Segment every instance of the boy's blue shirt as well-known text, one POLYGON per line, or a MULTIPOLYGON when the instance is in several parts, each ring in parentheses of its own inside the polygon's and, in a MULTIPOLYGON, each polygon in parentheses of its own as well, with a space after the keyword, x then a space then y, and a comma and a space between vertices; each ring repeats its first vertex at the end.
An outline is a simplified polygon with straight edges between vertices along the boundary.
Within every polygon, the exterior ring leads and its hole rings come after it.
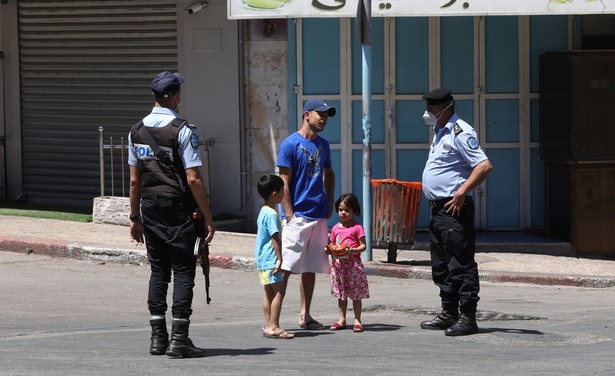
POLYGON ((255 257, 257 266, 257 270, 264 270, 275 269, 278 259, 274 249, 272 237, 277 233, 281 235, 281 219, 277 212, 271 207, 265 205, 261 209, 257 221, 257 233, 255 247, 255 257))

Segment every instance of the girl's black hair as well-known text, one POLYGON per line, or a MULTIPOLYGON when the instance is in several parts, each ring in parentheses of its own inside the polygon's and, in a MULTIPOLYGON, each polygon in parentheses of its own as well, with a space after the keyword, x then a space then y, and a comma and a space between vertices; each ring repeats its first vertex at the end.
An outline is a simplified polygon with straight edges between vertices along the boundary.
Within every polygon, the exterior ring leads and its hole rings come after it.
POLYGON ((337 212, 339 209, 340 204, 343 203, 348 207, 352 209, 355 215, 359 215, 360 216, 361 209, 357 196, 352 193, 343 193, 338 199, 335 203, 335 208, 337 212))
POLYGON ((277 175, 273 174, 267 174, 262 176, 259 180, 257 184, 257 188, 260 195, 266 200, 270 197, 272 193, 278 191, 284 187, 284 182, 282 178, 277 175))

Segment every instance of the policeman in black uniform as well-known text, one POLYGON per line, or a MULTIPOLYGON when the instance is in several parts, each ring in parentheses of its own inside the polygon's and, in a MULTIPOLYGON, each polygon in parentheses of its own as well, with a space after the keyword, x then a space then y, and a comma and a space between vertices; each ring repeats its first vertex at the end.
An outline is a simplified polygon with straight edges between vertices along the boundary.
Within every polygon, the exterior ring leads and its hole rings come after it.
POLYGON ((131 239, 141 245, 145 241, 151 272, 149 284, 148 305, 151 316, 150 322, 152 329, 150 353, 154 355, 166 355, 174 357, 205 357, 205 351, 194 346, 188 335, 196 267, 195 244, 200 233, 209 244, 215 232, 207 193, 198 168, 202 165, 199 148, 199 140, 196 128, 180 118, 176 111, 180 103, 183 78, 180 73, 160 72, 153 80, 151 87, 155 102, 152 112, 132 128, 129 134, 130 198, 131 239), (165 318, 167 307, 167 291, 173 273, 172 333, 169 341, 165 318), (192 215, 195 209, 200 209, 205 219, 204 223, 192 221, 192 215))
POLYGON ((423 174, 423 191, 429 202, 431 212, 430 227, 430 244, 433 282, 440 288, 442 311, 434 319, 420 323, 422 329, 445 330, 445 335, 457 336, 477 333, 476 313, 479 289, 478 269, 475 260, 474 202, 470 194, 477 186, 483 182, 493 167, 480 147, 475 131, 470 125, 459 118, 455 111, 455 103, 449 89, 439 88, 425 94, 426 108, 423 118, 426 125, 433 126, 434 136, 423 174))

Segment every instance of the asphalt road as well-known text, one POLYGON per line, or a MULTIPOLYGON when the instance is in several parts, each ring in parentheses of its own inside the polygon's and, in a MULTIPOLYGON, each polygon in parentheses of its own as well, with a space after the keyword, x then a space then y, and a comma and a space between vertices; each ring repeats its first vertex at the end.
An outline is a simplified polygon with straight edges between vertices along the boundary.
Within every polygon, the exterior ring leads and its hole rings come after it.
MULTIPOLYGON (((615 375, 615 289, 541 286, 523 284, 483 283, 479 308, 479 335, 451 338, 438 331, 421 330, 418 324, 439 311, 437 291, 430 281, 381 277, 370 277, 370 299, 364 300, 364 333, 299 330, 298 325, 298 277, 292 276, 282 312, 282 325, 297 334, 293 340, 263 339, 261 332, 263 322, 261 306, 262 290, 255 272, 212 268, 211 305, 205 304, 204 281, 198 276, 190 336, 196 345, 207 349, 208 357, 196 359, 178 359, 148 355, 149 329, 146 302, 148 266, 97 263, 0 251, 0 375, 269 375, 273 374, 354 375, 615 375)), ((329 293, 328 277, 318 277, 312 314, 328 326, 337 320, 337 302, 329 293)))

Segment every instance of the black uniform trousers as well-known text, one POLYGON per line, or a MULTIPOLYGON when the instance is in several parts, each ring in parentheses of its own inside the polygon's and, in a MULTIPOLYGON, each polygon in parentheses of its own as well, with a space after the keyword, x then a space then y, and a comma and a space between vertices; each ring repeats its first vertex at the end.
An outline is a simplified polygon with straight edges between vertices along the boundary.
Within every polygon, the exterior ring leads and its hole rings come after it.
POLYGON ((475 259, 474 203, 471 197, 467 197, 458 216, 447 213, 443 205, 448 199, 430 202, 431 209, 430 232, 430 244, 432 268, 432 277, 435 284, 439 287, 441 300, 443 309, 452 312, 458 312, 458 310, 467 315, 475 316, 478 299, 479 287, 478 269, 475 259))
POLYGON ((197 236, 197 231, 191 216, 194 209, 194 204, 187 204, 180 200, 154 198, 141 200, 141 211, 148 259, 151 266, 151 273, 149 282, 148 307, 151 315, 165 315, 167 308, 167 290, 173 273, 173 283, 172 312, 173 318, 179 318, 188 319, 192 312, 193 291, 196 266, 196 258, 194 254, 194 247, 197 236))

